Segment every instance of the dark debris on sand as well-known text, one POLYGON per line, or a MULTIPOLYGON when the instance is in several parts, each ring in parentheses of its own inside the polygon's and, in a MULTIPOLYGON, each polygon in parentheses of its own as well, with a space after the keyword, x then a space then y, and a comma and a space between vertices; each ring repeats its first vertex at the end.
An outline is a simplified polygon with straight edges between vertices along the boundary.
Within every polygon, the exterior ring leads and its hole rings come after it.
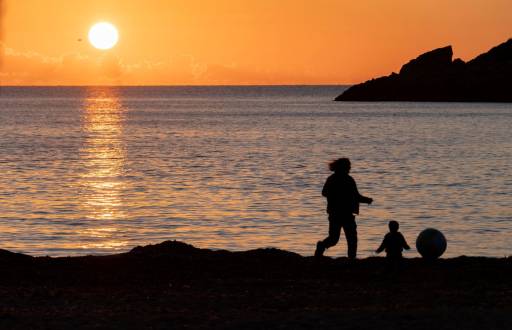
POLYGON ((512 324, 512 262, 510 258, 463 257, 433 261, 418 259, 405 259, 397 263, 390 263, 384 258, 372 258, 357 260, 306 257, 276 249, 261 249, 243 252, 216 251, 201 249, 176 241, 168 241, 161 244, 137 247, 127 253, 105 256, 68 257, 64 258, 32 257, 0 250, 0 329, 203 329, 364 329, 369 328, 394 329, 510 329, 512 324))

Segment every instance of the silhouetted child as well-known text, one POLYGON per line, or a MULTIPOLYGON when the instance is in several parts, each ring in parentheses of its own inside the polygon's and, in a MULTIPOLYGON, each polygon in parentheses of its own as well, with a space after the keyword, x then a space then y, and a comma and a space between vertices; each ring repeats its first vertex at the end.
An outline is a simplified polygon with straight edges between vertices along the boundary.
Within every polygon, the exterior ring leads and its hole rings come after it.
POLYGON ((390 221, 388 225, 390 232, 386 234, 382 243, 375 253, 379 253, 385 250, 387 258, 398 259, 402 257, 402 253, 403 249, 409 250, 410 248, 405 239, 403 235, 398 231, 399 227, 399 223, 396 221, 390 221))

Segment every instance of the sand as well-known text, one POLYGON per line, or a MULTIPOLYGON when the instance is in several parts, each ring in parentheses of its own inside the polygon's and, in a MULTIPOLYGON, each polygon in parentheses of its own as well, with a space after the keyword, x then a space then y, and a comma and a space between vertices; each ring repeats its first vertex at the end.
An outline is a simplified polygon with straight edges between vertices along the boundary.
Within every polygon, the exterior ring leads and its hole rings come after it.
POLYGON ((428 261, 417 258, 390 264, 385 258, 370 258, 352 261, 345 258, 327 258, 317 259, 275 249, 261 249, 243 252, 215 251, 195 248, 184 243, 167 241, 161 244, 135 248, 128 253, 106 256, 71 257, 64 258, 32 257, 0 250, 0 329, 175 329, 368 329, 512 329, 512 258, 463 257, 428 261))

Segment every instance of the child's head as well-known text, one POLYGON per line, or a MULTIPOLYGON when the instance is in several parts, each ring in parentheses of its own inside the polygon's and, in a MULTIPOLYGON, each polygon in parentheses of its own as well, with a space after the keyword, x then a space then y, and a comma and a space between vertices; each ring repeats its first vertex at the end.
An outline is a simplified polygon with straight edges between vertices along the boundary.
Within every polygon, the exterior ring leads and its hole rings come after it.
POLYGON ((390 232, 397 232, 399 228, 399 223, 397 221, 391 220, 393 221, 389 221, 388 225, 390 232))

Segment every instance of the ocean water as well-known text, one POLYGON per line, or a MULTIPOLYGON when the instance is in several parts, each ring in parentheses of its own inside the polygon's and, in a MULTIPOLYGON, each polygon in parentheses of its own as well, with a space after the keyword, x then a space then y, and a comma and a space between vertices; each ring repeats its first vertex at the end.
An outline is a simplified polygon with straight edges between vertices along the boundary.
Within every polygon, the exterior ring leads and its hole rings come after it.
MULTIPOLYGON (((399 221, 403 234, 413 248, 418 232, 431 226, 442 231, 448 239, 447 257, 463 255, 508 256, 512 250, 512 104, 446 103, 338 103, 331 100, 345 88, 340 86, 300 87, 141 87, 1 88, 0 94, 0 248, 37 255, 63 256, 122 252, 139 245, 177 239, 204 248, 243 250, 261 247, 276 247, 311 256, 317 241, 327 234, 326 200, 320 195, 323 184, 329 173, 327 164, 333 158, 348 157, 352 160, 352 172, 361 193, 374 198, 372 206, 362 205, 358 221, 359 257, 370 256, 380 243, 391 219, 399 221)), ((346 246, 343 235, 339 244, 326 253, 331 256, 345 256, 346 246)), ((414 248, 405 257, 419 256, 414 248)))

